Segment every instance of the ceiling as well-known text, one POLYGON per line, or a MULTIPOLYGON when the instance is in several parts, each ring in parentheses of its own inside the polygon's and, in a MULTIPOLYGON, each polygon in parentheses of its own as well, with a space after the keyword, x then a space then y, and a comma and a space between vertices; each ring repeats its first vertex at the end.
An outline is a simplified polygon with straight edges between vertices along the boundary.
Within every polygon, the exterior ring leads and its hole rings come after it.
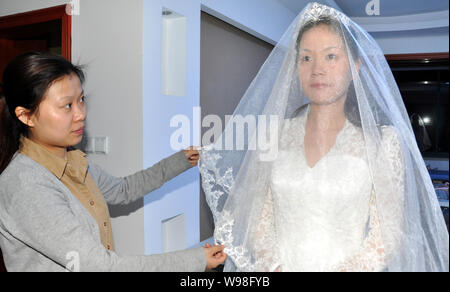
MULTIPOLYGON (((391 16, 399 16, 425 13, 442 11, 450 9, 448 0, 406 0, 379 0, 380 6, 380 16, 388 17, 391 16)), ((371 1, 367 0, 335 0, 336 4, 341 8, 344 13, 351 17, 364 17, 368 15, 365 12, 367 4, 371 1)))
MULTIPOLYGON (((315 0, 319 3, 330 6, 341 11, 370 32, 416 31, 419 30, 437 30, 448 29, 449 25, 449 0, 354 0, 315 0), (365 9, 369 6, 370 10, 373 10, 372 3, 379 3, 379 15, 368 15, 365 9)), ((308 3, 314 1, 302 0, 276 0, 295 15, 299 14, 308 3)))
MULTIPOLYGON (((448 0, 377 0, 380 4, 380 16, 384 17, 395 16, 400 16, 442 11, 450 9, 448 0)), ((350 17, 367 17, 366 11, 366 7, 371 0, 319 0, 317 2, 340 9, 343 12, 350 17)), ((278 0, 281 4, 290 10, 295 14, 298 14, 305 6, 310 1, 300 0, 278 0)))

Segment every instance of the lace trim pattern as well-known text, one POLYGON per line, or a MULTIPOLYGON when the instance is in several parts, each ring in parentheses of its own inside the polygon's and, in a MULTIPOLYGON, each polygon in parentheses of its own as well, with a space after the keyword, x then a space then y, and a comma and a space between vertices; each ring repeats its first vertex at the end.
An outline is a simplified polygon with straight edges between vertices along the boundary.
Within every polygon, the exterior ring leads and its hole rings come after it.
POLYGON ((258 271, 272 272, 276 270, 281 272, 281 264, 276 249, 276 234, 275 219, 273 200, 270 187, 268 187, 267 194, 264 203, 263 209, 253 238, 250 243, 253 247, 257 261, 257 265, 258 271))
POLYGON ((201 157, 199 163, 199 167, 202 178, 202 183, 203 189, 206 195, 206 199, 211 209, 214 218, 215 226, 214 236, 215 242, 226 246, 225 251, 228 256, 240 271, 255 271, 257 263, 252 263, 250 252, 242 245, 236 245, 233 235, 233 228, 235 224, 233 217, 228 210, 219 211, 219 202, 221 198, 229 193, 234 183, 233 172, 233 168, 228 168, 222 176, 218 170, 217 163, 222 157, 220 154, 212 152, 210 148, 205 147, 201 152, 201 157))

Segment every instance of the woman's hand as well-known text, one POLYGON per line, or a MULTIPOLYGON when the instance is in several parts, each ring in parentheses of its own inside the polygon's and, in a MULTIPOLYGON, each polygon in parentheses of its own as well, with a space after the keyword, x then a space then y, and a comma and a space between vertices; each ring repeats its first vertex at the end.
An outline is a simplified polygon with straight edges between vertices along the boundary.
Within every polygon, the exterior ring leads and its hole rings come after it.
POLYGON ((186 156, 189 161, 189 162, 192 166, 196 166, 198 163, 199 157, 200 159, 199 152, 196 147, 192 146, 185 150, 184 151, 184 152, 186 156))
POLYGON ((204 248, 205 253, 207 262, 206 269, 206 270, 210 270, 215 268, 221 264, 225 262, 227 256, 223 251, 225 247, 226 246, 220 245, 214 245, 214 247, 207 243, 203 248, 204 248))

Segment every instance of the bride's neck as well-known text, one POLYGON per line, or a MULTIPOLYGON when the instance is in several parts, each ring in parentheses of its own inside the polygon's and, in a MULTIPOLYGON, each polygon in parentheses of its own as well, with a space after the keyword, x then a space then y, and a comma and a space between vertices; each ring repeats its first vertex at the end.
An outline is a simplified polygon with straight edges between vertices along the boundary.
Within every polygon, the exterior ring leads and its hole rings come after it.
POLYGON ((319 130, 326 131, 340 131, 344 127, 346 119, 344 111, 345 100, 331 104, 323 105, 315 104, 311 104, 309 113, 308 118, 310 125, 319 130))

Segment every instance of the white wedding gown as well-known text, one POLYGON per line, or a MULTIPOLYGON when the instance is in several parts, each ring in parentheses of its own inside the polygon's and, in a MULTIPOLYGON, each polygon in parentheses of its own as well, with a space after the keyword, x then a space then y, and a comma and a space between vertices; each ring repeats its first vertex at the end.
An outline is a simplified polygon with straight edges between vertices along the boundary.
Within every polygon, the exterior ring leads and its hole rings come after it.
MULTIPOLYGON (((382 271, 385 265, 385 255, 376 206, 376 193, 373 186, 372 177, 366 156, 364 138, 360 129, 347 120, 343 129, 338 135, 334 146, 325 156, 312 167, 307 165, 304 150, 304 142, 306 118, 304 115, 288 121, 284 131, 278 158, 274 163, 270 182, 270 186, 263 210, 260 230, 265 238, 275 236, 271 240, 276 243, 277 256, 273 259, 273 254, 265 253, 262 259, 271 270, 276 269, 280 271, 382 271)), ((383 139, 384 155, 388 155, 393 168, 398 169, 394 189, 399 192, 403 192, 403 183, 399 144, 394 131, 389 127, 382 127, 381 132, 383 139)), ((385 190, 378 188, 377 192, 393 191, 390 186, 385 190)))

